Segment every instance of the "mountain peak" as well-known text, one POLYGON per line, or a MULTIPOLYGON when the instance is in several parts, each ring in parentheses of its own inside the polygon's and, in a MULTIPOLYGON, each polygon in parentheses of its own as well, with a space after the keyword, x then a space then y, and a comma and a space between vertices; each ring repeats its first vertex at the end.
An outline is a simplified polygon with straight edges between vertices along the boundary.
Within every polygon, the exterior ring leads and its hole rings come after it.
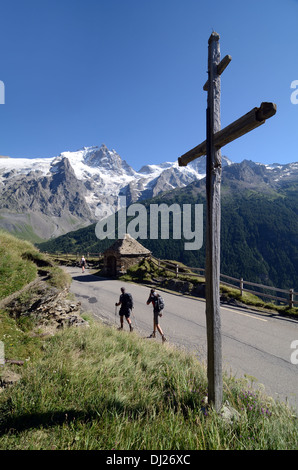
POLYGON ((83 159, 84 163, 90 167, 95 168, 99 168, 104 171, 109 171, 115 174, 119 175, 123 174, 127 174, 131 176, 135 173, 133 169, 126 163, 126 161, 121 159, 117 152, 113 149, 109 150, 105 144, 102 144, 100 148, 96 147, 92 147, 87 150, 84 155, 83 159))

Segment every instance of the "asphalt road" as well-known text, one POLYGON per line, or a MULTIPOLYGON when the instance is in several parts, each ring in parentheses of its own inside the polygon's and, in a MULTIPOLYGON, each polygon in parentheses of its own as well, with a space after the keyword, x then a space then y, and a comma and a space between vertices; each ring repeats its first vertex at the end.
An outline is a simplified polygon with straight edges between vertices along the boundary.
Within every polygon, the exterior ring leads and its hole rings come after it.
MULTIPOLYGON (((254 378, 257 384, 262 384, 265 388, 266 393, 276 399, 286 401, 298 409, 298 364, 291 363, 291 356, 294 351, 291 347, 291 342, 298 339, 298 321, 268 313, 260 313, 252 310, 223 306, 221 310, 223 366, 226 371, 237 377, 241 377, 245 374, 254 378)), ((91 314, 105 323, 119 325, 119 315, 115 311, 115 303, 119 298, 121 286, 125 285, 127 291, 133 295, 134 307, 131 318, 135 332, 145 338, 152 332, 153 323, 152 306, 146 306, 150 288, 139 285, 124 283, 119 281, 100 278, 89 274, 87 270, 83 275, 80 268, 67 268, 73 279, 71 290, 81 302, 83 311, 91 314)), ((162 292, 165 303, 165 309, 160 323, 169 343, 195 353, 202 363, 206 363, 207 353, 205 306, 205 300, 189 298, 175 293, 162 292)), ((162 341, 158 332, 155 341, 162 341)), ((128 325, 124 321, 124 327, 128 332, 128 325)))

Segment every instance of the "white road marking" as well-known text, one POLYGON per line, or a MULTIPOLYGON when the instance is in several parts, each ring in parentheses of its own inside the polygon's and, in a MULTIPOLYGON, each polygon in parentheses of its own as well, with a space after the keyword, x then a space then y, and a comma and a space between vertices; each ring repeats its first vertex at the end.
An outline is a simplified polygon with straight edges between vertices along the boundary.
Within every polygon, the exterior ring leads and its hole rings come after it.
POLYGON ((229 312, 244 316, 246 316, 254 319, 257 320, 265 322, 269 321, 268 320, 260 318, 250 314, 248 314, 233 310, 234 309, 229 309, 225 307, 221 307, 221 309, 223 309, 229 311, 229 312))

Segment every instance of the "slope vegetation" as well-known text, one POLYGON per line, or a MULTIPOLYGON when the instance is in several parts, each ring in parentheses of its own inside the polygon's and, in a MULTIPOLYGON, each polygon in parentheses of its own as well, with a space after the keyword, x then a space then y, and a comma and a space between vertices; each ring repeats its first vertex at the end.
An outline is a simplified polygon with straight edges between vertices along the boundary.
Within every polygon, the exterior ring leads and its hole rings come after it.
POLYGON ((1 299, 19 290, 36 278, 37 274, 37 266, 34 260, 38 260, 42 258, 42 256, 36 248, 31 243, 17 239, 8 233, 1 231, 0 234, 0 299, 1 299))

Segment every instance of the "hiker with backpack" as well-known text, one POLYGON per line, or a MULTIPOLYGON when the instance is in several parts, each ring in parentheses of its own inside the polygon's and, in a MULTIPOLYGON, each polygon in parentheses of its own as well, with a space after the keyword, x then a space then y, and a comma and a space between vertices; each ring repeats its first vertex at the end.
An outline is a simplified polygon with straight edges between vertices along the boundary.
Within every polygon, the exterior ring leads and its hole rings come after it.
POLYGON ((153 331, 149 338, 155 338, 157 329, 160 334, 164 343, 166 340, 165 336, 159 324, 159 319, 162 315, 162 311, 164 308, 164 303, 163 299, 159 294, 155 292, 155 289, 151 289, 150 294, 147 301, 148 306, 151 302, 153 306, 153 331))
POLYGON ((133 307, 133 300, 131 294, 126 292, 124 287, 122 287, 121 290, 121 294, 119 300, 119 302, 115 304, 116 307, 120 305, 121 305, 119 312, 120 320, 120 328, 118 329, 123 329, 124 317, 125 316, 131 332, 133 331, 132 323, 131 322, 130 317, 131 311, 133 307))
POLYGON ((81 259, 80 264, 82 269, 82 273, 86 272, 85 271, 86 265, 86 260, 84 256, 84 254, 81 259))

